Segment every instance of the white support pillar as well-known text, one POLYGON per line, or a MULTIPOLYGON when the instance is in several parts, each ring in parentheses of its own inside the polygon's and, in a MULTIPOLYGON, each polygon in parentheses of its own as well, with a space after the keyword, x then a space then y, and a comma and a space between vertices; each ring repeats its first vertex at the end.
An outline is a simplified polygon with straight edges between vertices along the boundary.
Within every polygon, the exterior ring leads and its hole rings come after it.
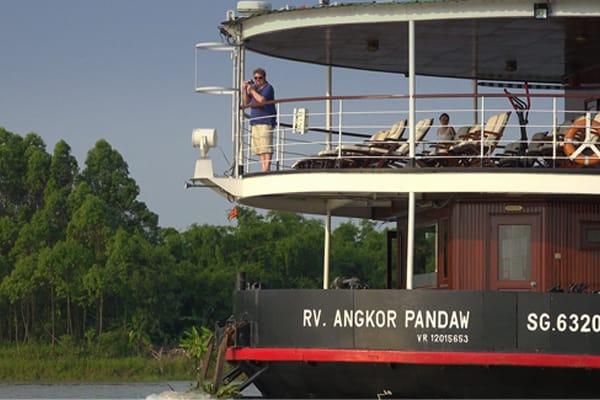
POLYGON ((414 20, 408 20, 408 38, 409 42, 408 47, 409 52, 408 57, 408 68, 409 90, 409 116, 408 120, 409 126, 409 154, 411 161, 415 158, 415 120, 416 122, 415 113, 415 86, 416 82, 415 77, 415 31, 414 20))
POLYGON ((408 212, 407 231, 406 274, 406 289, 413 289, 414 261, 414 249, 415 213, 415 192, 409 192, 408 196, 408 212))
MULTIPOLYGON (((234 134, 233 143, 234 141, 235 160, 236 158, 235 164, 234 177, 238 178, 242 175, 243 165, 243 154, 244 116, 243 118, 244 110, 240 108, 242 96, 240 92, 237 98, 236 110, 234 114, 235 118, 234 134)), ((241 90, 245 72, 245 59, 246 55, 244 46, 240 45, 238 49, 237 66, 237 89, 241 90)))
POLYGON ((331 225, 331 212, 328 208, 325 223, 324 251, 323 276, 323 289, 329 289, 329 273, 330 249, 331 225))
MULTIPOLYGON (((415 120, 415 91, 416 87, 415 68, 415 30, 414 19, 408 22, 408 38, 409 42, 408 47, 409 51, 408 58, 409 98, 409 122, 410 144, 410 157, 412 162, 415 156, 415 120)), ((408 214, 406 268, 406 289, 413 289, 414 236, 415 215, 415 192, 408 192, 408 214)))
MULTIPOLYGON (((330 252, 331 226, 331 213, 328 207, 325 223, 324 251, 323 272, 323 289, 327 290, 329 287, 330 252)), ((331 113, 332 109, 331 105, 332 85, 332 69, 331 65, 327 65, 327 79, 326 96, 328 97, 326 101, 326 116, 325 120, 327 132, 326 139, 326 148, 331 150, 331 139, 332 141, 331 126, 332 117, 331 113)))
POLYGON ((332 105, 331 99, 332 93, 332 69, 331 65, 327 65, 327 83, 326 94, 327 98, 326 103, 326 117, 325 121, 327 133, 326 136, 326 149, 330 150, 332 146, 331 143, 332 136, 331 131, 331 127, 332 117, 331 113, 332 109, 331 105, 332 105))

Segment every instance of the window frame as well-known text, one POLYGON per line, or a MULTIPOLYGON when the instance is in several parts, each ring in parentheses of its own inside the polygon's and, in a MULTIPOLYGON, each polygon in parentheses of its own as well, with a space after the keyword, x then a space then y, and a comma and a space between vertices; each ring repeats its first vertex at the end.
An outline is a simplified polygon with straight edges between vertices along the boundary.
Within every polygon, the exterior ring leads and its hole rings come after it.
POLYGON ((579 222, 579 242, 580 250, 600 250, 600 240, 596 241, 589 241, 587 233, 592 229, 600 231, 600 221, 587 220, 583 220, 579 222))
MULTIPOLYGON (((425 229, 433 227, 433 232, 434 238, 432 241, 434 247, 431 251, 430 255, 435 263, 434 271, 431 272, 415 273, 416 269, 416 251, 413 257, 413 288, 434 288, 438 287, 440 266, 439 259, 439 247, 440 227, 438 221, 421 224, 415 227, 415 231, 418 229, 425 229)), ((415 250, 417 247, 416 242, 417 238, 416 231, 415 233, 415 250)))

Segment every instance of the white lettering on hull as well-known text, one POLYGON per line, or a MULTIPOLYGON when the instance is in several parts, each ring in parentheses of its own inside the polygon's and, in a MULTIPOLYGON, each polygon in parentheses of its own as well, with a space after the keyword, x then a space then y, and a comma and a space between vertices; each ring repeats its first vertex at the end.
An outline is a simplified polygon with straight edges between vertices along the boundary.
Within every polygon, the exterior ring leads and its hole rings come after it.
POLYGON ((321 316, 322 312, 322 310, 308 309, 304 309, 303 312, 303 327, 317 327, 321 326, 320 323, 321 316))
MULTIPOLYGON (((463 330, 468 330, 470 321, 470 310, 452 310, 408 309, 404 310, 404 323, 397 323, 398 315, 397 310, 389 309, 335 309, 332 322, 329 315, 323 313, 323 309, 311 309, 305 308, 302 314, 302 326, 308 328, 314 328, 330 326, 337 328, 396 328, 403 325, 404 328, 411 329, 442 330, 446 329, 463 330)), ((428 342, 432 338, 425 336, 419 337, 418 342, 428 342)))
POLYGON ((419 310, 405 309, 404 328, 427 329, 468 329, 469 325, 470 311, 464 311, 460 310, 456 311, 434 310, 419 310))
POLYGON ((396 328, 397 311, 393 310, 361 310, 345 309, 341 310, 337 309, 335 313, 333 324, 334 327, 351 328, 396 328))

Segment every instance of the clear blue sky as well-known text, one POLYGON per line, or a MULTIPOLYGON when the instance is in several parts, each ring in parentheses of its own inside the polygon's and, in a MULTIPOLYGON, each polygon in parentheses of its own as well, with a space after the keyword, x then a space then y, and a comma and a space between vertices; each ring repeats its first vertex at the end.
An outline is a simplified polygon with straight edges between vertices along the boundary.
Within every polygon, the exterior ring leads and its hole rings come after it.
MULTIPOLYGON (((218 128, 220 148, 211 150, 210 156, 215 160, 215 173, 220 174, 227 169, 230 157, 230 97, 195 93, 195 43, 221 41, 217 26, 226 16, 227 10, 236 8, 237 0, 0 0, 0 126, 21 136, 33 131, 43 138, 51 154, 57 141, 62 139, 68 142, 82 169, 88 152, 100 138, 107 140, 128 162, 130 174, 140 187, 140 200, 160 216, 159 225, 183 230, 193 223, 226 225, 230 203, 208 189, 184 189, 184 182, 192 176, 198 152, 191 145, 191 133, 194 128, 218 128)), ((265 67, 279 97, 324 95, 325 76, 323 67, 305 66, 280 68, 281 61, 248 53, 246 68, 265 67)), ((209 55, 199 60, 200 86, 231 85, 231 63, 227 57, 209 55)), ((406 93, 404 83, 390 91, 390 81, 402 82, 404 78, 387 74, 372 74, 368 81, 356 79, 357 84, 368 88, 370 93, 406 93)), ((310 2, 271 0, 274 9, 285 6, 316 5, 318 0, 310 2)), ((347 70, 334 71, 334 80, 353 79, 347 70)))

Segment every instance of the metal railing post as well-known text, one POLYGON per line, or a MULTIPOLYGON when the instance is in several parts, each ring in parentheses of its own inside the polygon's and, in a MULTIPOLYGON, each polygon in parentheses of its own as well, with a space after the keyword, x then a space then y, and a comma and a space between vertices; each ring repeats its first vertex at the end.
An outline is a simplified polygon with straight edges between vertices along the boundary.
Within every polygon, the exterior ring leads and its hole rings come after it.
POLYGON ((338 113, 338 157, 341 157, 342 136, 343 128, 343 100, 341 99, 339 100, 338 113))

